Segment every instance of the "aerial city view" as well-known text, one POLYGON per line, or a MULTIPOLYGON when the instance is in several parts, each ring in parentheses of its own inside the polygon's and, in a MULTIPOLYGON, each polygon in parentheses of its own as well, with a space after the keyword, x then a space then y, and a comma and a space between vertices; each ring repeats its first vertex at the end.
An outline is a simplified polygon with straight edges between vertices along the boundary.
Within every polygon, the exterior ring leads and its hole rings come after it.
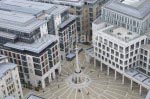
POLYGON ((0 0, 0 99, 150 99, 150 0, 0 0))

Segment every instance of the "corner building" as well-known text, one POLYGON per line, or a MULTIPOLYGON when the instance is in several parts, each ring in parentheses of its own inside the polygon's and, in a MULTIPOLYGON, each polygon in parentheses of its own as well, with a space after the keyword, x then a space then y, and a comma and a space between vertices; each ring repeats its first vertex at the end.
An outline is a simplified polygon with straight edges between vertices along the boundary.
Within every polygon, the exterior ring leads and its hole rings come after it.
POLYGON ((4 56, 5 55, 0 55, 0 99, 5 99, 7 97, 15 97, 17 99, 21 99, 23 98, 23 94, 21 85, 18 71, 18 68, 16 64, 8 62, 8 57, 4 56))
POLYGON ((77 38, 78 42, 91 42, 92 40, 92 23, 99 15, 100 17, 101 11, 101 6, 105 4, 105 3, 110 0, 30 0, 33 1, 42 2, 47 3, 63 5, 70 7, 69 9, 69 13, 73 15, 77 16, 77 21, 76 19, 77 27, 77 34, 78 32, 77 38))
POLYGON ((149 57, 149 52, 150 38, 149 34, 150 34, 149 30, 150 26, 150 1, 148 0, 111 0, 102 7, 102 9, 101 16, 94 21, 92 26, 93 30, 93 38, 94 56, 93 54, 94 60, 94 66, 99 66, 101 71, 105 68, 107 68, 107 75, 111 74, 110 73, 110 70, 114 72, 114 78, 117 79, 117 73, 121 74, 122 78, 122 84, 124 84, 125 80, 125 79, 129 79, 131 82, 131 89, 133 89, 133 83, 135 83, 139 85, 139 93, 141 96, 143 87, 147 89, 149 92, 150 85, 149 64, 150 62, 149 57))
MULTIPOLYGON (((0 53, 9 57, 9 61, 18 65, 19 74, 22 85, 27 84, 32 85, 33 87, 37 86, 41 86, 43 88, 53 80, 55 79, 57 74, 61 73, 60 57, 59 36, 52 31, 58 30, 54 28, 57 23, 53 24, 55 18, 60 17, 60 13, 62 13, 66 11, 67 7, 57 5, 40 3, 36 2, 22 0, 18 2, 17 0, 5 0, 0 2, 0 53), (56 15, 52 14, 55 13, 56 15)), ((61 20, 56 20, 59 21, 61 20)))

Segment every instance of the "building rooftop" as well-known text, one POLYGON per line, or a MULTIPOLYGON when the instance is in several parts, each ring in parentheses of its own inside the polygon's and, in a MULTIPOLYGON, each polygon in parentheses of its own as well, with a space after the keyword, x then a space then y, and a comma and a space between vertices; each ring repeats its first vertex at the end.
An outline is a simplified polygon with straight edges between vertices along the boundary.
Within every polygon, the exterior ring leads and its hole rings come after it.
POLYGON ((4 74, 6 72, 11 69, 15 69, 13 68, 17 67, 17 65, 12 63, 1 63, 0 66, 0 76, 1 78, 4 74))
MULTIPOLYGON (((21 13, 11 12, 13 11, 8 11, 0 10, 0 21, 2 22, 6 22, 6 20, 9 21, 14 22, 21 23, 25 23, 35 18, 34 17, 34 16, 29 15, 21 13)), ((9 23, 10 23, 11 22, 9 22, 9 23)))
POLYGON ((2 0, 4 1, 0 1, 0 27, 2 28, 6 28, 12 30, 20 31, 22 32, 29 33, 33 31, 39 27, 46 22, 48 21, 44 19, 46 18, 45 17, 49 17, 54 14, 60 13, 68 9, 68 7, 54 4, 49 4, 37 2, 22 0, 2 0), (44 17, 42 17, 42 18, 40 17, 44 15, 44 17))
POLYGON ((147 0, 121 0, 123 1, 119 1, 122 2, 124 4, 129 5, 134 7, 138 7, 139 6, 144 2, 147 0))
POLYGON ((69 18, 61 24, 60 23, 59 28, 63 28, 64 27, 69 23, 77 18, 75 15, 69 15, 69 18))
POLYGON ((69 5, 76 6, 80 6, 84 5, 84 0, 44 0, 46 1, 50 1, 54 3, 64 4, 69 5))
POLYGON ((99 0, 43 0, 46 1, 50 1, 54 3, 64 4, 74 6, 80 6, 84 5, 85 2, 90 3, 94 3, 99 0))
POLYGON ((42 13, 42 11, 49 11, 47 10, 53 11, 55 7, 55 5, 53 4, 42 3, 29 1, 23 0, 18 0, 20 1, 16 0, 3 0, 0 5, 0 8, 5 9, 12 11, 24 13, 29 14, 36 15, 40 13, 42 13))
POLYGON ((144 46, 143 44, 141 48, 145 49, 149 51, 150 51, 150 44, 145 44, 144 46))
POLYGON ((140 36, 140 34, 135 33, 126 29, 122 27, 109 26, 109 27, 102 31, 108 34, 121 40, 121 41, 128 42, 140 36))
POLYGON ((30 44, 22 42, 18 42, 14 43, 9 42, 5 44, 4 45, 4 46, 9 47, 15 49, 21 50, 24 51, 28 51, 36 53, 39 53, 44 49, 57 40, 58 37, 57 36, 46 34, 48 35, 45 35, 33 43, 30 44))
POLYGON ((149 87, 150 85, 150 77, 146 75, 145 74, 138 71, 138 70, 131 68, 133 69, 126 70, 125 73, 131 77, 132 77, 133 80, 133 78, 136 79, 138 81, 142 82, 144 84, 149 87))
POLYGON ((10 39, 16 39, 18 37, 14 34, 12 34, 5 32, 0 31, 0 37, 2 37, 10 39))
POLYGON ((105 6, 104 4, 104 8, 108 8, 108 9, 116 11, 120 13, 121 13, 134 17, 141 19, 142 19, 148 15, 150 14, 150 9, 149 11, 150 7, 150 0, 110 0, 110 2, 108 2, 105 6))

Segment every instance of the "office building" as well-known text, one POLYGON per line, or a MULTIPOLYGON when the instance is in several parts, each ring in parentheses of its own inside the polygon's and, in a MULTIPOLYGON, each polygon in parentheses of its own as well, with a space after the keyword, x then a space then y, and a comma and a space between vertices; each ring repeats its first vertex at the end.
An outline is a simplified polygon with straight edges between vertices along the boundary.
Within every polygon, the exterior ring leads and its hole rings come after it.
POLYGON ((22 99, 23 97, 22 89, 19 76, 18 69, 17 65, 12 63, 9 63, 8 61, 8 57, 4 56, 5 55, 0 55, 0 98, 3 99, 13 99, 14 96, 14 99, 22 99), (10 98, 7 97, 12 97, 10 98))
POLYGON ((124 84, 125 77, 131 80, 131 90, 133 86, 133 82, 138 84, 140 86, 139 93, 141 94, 142 90, 142 86, 143 87, 149 90, 150 84, 149 66, 150 62, 149 57, 150 59, 149 52, 149 47, 150 43, 149 39, 150 17, 150 1, 148 0, 131 0, 133 1, 127 0, 112 0, 102 7, 102 12, 100 17, 96 19, 93 23, 93 40, 94 54, 93 56, 95 60, 94 61, 95 66, 100 66, 101 71, 105 66, 107 69, 107 75, 109 75, 111 70, 115 71, 114 72, 115 79, 117 79, 117 75, 118 73, 122 75, 122 83, 124 84))
POLYGON ((78 16, 77 17, 77 24, 78 40, 80 42, 91 42, 92 38, 92 22, 100 15, 101 11, 101 6, 107 2, 109 0, 30 0, 32 1, 36 1, 40 2, 49 3, 63 5, 69 6, 70 8, 69 10, 70 14, 78 16))
MULTIPOLYGON (((61 72, 60 58, 60 54, 59 39, 58 32, 53 32, 58 29, 56 28, 55 30, 55 25, 57 26, 60 22, 61 17, 66 17, 64 16, 60 16, 63 12, 65 13, 68 8, 63 6, 50 4, 47 4, 36 2, 21 0, 22 1, 14 0, 5 0, 0 2, 0 39, 1 37, 0 44, 1 42, 0 49, 0 53, 9 57, 9 61, 13 63, 17 64, 19 72, 20 79, 22 84, 26 84, 30 85, 34 87, 36 86, 40 86, 43 88, 53 80, 55 79, 57 74, 61 72), (53 20, 55 20, 55 23, 53 23, 53 20)), ((61 26, 65 26, 66 24, 65 23, 61 26)))

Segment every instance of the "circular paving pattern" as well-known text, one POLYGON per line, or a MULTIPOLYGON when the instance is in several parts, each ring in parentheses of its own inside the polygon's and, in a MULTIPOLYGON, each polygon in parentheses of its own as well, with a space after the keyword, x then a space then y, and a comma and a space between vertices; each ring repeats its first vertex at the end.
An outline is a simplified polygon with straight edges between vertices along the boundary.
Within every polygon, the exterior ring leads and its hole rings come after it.
MULTIPOLYGON (((129 80, 125 80, 125 85, 121 84, 121 76, 117 75, 117 80, 114 80, 114 72, 110 71, 110 76, 106 76, 106 70, 102 72, 98 69, 100 68, 94 68, 93 64, 86 63, 82 64, 80 64, 82 70, 82 74, 80 76, 84 78, 81 82, 82 83, 75 83, 72 79, 74 75, 74 66, 71 64, 74 64, 74 61, 70 62, 64 62, 64 66, 63 64, 62 69, 61 75, 57 78, 59 79, 53 81, 50 85, 48 85, 44 91, 36 92, 31 92, 46 99, 144 99, 146 92, 142 91, 142 96, 141 96, 138 94, 139 90, 139 86, 135 84, 133 84, 133 90, 130 90, 130 82, 129 80)), ((83 62, 84 57, 84 53, 82 51, 79 56, 79 60, 83 62)))
POLYGON ((66 80, 67 85, 70 87, 74 88, 75 89, 79 89, 80 90, 82 88, 88 87, 88 86, 91 82, 91 80, 89 76, 82 73, 78 74, 74 73, 69 76, 68 77, 66 80), (77 80, 79 77, 79 82, 77 82, 77 80))

